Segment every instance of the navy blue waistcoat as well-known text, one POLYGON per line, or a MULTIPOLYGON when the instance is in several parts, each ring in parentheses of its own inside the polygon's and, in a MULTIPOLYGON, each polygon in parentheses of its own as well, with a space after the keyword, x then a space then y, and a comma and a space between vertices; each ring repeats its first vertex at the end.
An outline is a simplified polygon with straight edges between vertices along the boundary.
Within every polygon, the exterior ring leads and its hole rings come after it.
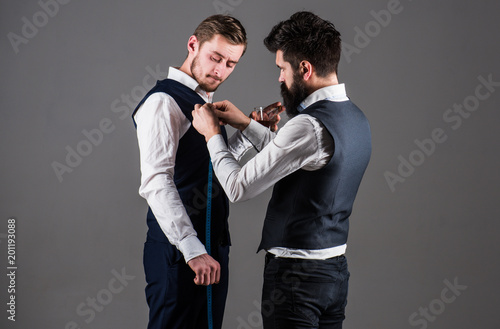
POLYGON ((258 250, 279 247, 306 249, 323 249, 341 245, 347 242, 350 216, 355 198, 363 175, 368 164, 371 153, 371 135, 368 121, 360 109, 350 101, 338 102, 323 100, 313 104, 300 113, 311 115, 321 121, 333 138, 335 147, 333 156, 326 166, 318 170, 313 171, 299 170, 285 177, 275 184, 272 196, 268 206, 262 234, 262 239, 258 250))
MULTIPOLYGON (((201 242, 205 245, 205 228, 207 204, 206 200, 208 183, 208 172, 210 157, 204 137, 191 125, 185 134, 180 138, 176 158, 174 170, 174 182, 183 203, 201 242)), ((212 245, 230 245, 228 228, 229 202, 222 188, 215 175, 212 175, 213 179, 212 187, 211 222, 211 229, 212 245)), ((167 79, 157 82, 156 86, 152 88, 140 102, 132 114, 132 119, 140 107, 151 94, 158 92, 162 92, 171 96, 179 106, 186 118, 192 123, 192 113, 195 104, 204 104, 205 102, 195 91, 174 80, 167 79)), ((147 236, 148 241, 169 242, 161 229, 150 207, 147 216, 148 231, 147 236)), ((224 127, 220 127, 222 134, 227 143, 227 136, 224 127)))

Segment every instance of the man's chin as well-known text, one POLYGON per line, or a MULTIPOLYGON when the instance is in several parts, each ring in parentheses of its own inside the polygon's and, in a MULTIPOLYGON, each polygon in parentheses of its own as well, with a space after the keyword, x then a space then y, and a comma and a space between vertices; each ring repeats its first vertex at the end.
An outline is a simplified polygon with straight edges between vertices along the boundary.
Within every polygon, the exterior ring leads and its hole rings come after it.
POLYGON ((216 91, 219 86, 221 85, 222 81, 214 80, 210 83, 204 83, 200 84, 200 86, 204 91, 208 92, 212 92, 216 91))

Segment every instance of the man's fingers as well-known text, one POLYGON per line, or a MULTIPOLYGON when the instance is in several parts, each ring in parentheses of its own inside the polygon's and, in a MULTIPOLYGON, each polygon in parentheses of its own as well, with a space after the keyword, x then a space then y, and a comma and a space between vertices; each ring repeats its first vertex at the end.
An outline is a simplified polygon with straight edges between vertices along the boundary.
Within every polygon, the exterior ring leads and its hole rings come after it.
POLYGON ((227 114, 226 112, 221 110, 217 108, 215 108, 214 111, 215 115, 219 118, 224 118, 228 115, 227 114))
POLYGON ((189 261, 188 264, 193 270, 195 273, 194 283, 198 285, 205 285, 205 286, 216 283, 220 282, 220 265, 217 261, 207 254, 203 254, 189 261))
POLYGON ((194 279, 194 283, 197 285, 208 285, 206 284, 207 280, 206 279, 207 273, 202 270, 199 270, 194 279))
POLYGON ((219 121, 219 125, 227 125, 230 120, 231 116, 227 112, 219 110, 220 109, 214 109, 214 113, 217 117, 219 121))
POLYGON ((209 280, 209 284, 214 284, 216 281, 217 270, 214 268, 213 267, 211 273, 210 271, 209 280))
POLYGON ((211 103, 205 103, 203 107, 212 112, 217 108, 211 103))
POLYGON ((209 264, 203 276, 204 279, 202 284, 205 285, 209 285, 217 283, 220 281, 220 267, 219 263, 214 260, 214 261, 209 264))
POLYGON ((207 111, 212 112, 216 109, 215 108, 212 103, 206 103, 204 104, 195 104, 194 109, 194 111, 198 112, 203 111, 207 111))
POLYGON ((213 276, 211 282, 211 284, 214 284, 219 283, 220 279, 220 274, 221 270, 220 268, 220 264, 217 262, 212 270, 213 276))
POLYGON ((229 101, 225 100, 223 101, 221 101, 212 103, 212 104, 214 108, 222 111, 226 111, 227 107, 230 105, 232 105, 229 101))
POLYGON ((217 269, 214 283, 217 284, 220 282, 221 272, 220 264, 219 263, 217 269))
POLYGON ((208 280, 209 272, 203 271, 200 276, 201 276, 201 280, 200 284, 203 285, 207 285, 209 284, 208 280))
POLYGON ((276 108, 279 106, 281 106, 281 102, 277 101, 279 102, 276 102, 265 107, 264 110, 266 112, 267 112, 276 108))

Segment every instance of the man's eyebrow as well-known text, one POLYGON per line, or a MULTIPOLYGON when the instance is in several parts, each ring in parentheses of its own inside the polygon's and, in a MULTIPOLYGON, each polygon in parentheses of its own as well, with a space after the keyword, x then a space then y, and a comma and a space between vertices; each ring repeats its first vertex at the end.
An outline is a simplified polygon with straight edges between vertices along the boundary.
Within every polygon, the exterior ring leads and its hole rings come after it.
MULTIPOLYGON (((213 51, 213 53, 220 57, 224 59, 226 59, 226 57, 220 53, 216 51, 213 51)), ((229 60, 227 61, 230 63, 237 64, 238 62, 239 61, 229 60)))

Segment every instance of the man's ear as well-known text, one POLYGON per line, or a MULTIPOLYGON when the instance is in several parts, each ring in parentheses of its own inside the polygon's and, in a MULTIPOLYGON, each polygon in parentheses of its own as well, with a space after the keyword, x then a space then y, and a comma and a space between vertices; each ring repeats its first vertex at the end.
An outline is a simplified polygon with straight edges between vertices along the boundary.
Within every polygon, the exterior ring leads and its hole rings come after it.
POLYGON ((189 39, 187 45, 187 47, 189 54, 196 54, 199 48, 199 43, 197 37, 194 35, 192 35, 189 39))
POLYGON ((299 65, 299 69, 302 76, 305 81, 309 80, 311 78, 313 71, 313 67, 311 63, 309 61, 303 60, 299 65))

